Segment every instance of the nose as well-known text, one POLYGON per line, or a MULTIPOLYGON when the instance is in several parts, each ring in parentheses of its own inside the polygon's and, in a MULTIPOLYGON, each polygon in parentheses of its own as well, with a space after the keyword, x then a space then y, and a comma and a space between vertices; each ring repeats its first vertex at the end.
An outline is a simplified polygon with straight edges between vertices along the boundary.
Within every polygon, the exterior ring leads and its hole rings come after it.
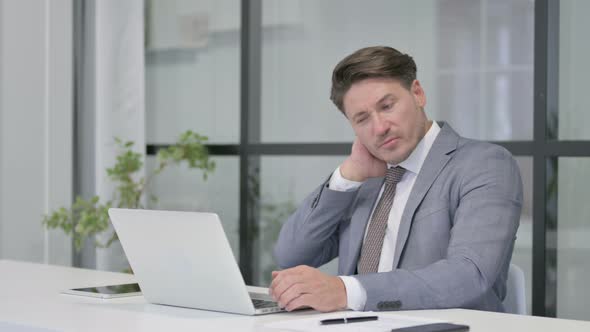
POLYGON ((373 122, 374 131, 376 136, 381 136, 386 135, 389 130, 389 126, 390 128, 388 121, 383 116, 379 114, 375 114, 373 122))

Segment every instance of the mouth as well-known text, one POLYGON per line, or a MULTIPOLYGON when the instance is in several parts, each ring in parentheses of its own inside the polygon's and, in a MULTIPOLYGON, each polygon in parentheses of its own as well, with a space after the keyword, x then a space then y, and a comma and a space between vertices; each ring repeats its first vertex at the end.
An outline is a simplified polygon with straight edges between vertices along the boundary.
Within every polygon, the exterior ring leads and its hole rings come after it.
POLYGON ((379 146, 381 148, 386 148, 391 147, 397 143, 399 139, 400 138, 394 137, 384 140, 379 146))

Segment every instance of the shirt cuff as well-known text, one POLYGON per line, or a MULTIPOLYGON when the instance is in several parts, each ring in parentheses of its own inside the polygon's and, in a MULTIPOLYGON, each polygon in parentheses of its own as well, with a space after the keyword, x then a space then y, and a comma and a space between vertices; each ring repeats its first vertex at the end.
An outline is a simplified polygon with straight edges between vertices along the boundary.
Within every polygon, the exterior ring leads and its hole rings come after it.
POLYGON ((347 295, 347 309, 351 309, 357 311, 363 311, 366 303, 366 291, 360 282, 356 278, 348 276, 339 276, 343 283, 344 283, 347 295))
POLYGON ((361 186, 363 182, 360 182, 348 180, 342 177, 339 166, 333 173, 330 179, 329 184, 329 188, 332 190, 344 192, 348 191, 352 191, 357 189, 361 186))

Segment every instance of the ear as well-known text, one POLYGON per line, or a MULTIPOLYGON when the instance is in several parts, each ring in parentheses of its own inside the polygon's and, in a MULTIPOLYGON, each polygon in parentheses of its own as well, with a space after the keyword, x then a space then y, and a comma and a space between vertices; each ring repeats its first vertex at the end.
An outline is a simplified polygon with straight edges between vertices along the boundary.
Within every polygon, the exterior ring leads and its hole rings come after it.
POLYGON ((412 82, 411 88, 411 92, 414 97, 416 103, 418 107, 424 108, 426 104, 426 96, 424 91, 419 81, 417 79, 412 82))

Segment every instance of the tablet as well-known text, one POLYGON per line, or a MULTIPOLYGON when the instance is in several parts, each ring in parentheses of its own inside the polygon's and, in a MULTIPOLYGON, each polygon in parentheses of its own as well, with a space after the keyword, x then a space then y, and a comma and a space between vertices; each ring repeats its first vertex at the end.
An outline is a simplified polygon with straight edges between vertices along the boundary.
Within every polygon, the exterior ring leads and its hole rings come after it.
POLYGON ((95 297, 104 299, 113 298, 125 297, 132 296, 137 296, 141 295, 141 291, 139 285, 136 283, 132 283, 126 284, 111 285, 90 287, 69 289, 62 291, 63 294, 85 296, 95 297))

